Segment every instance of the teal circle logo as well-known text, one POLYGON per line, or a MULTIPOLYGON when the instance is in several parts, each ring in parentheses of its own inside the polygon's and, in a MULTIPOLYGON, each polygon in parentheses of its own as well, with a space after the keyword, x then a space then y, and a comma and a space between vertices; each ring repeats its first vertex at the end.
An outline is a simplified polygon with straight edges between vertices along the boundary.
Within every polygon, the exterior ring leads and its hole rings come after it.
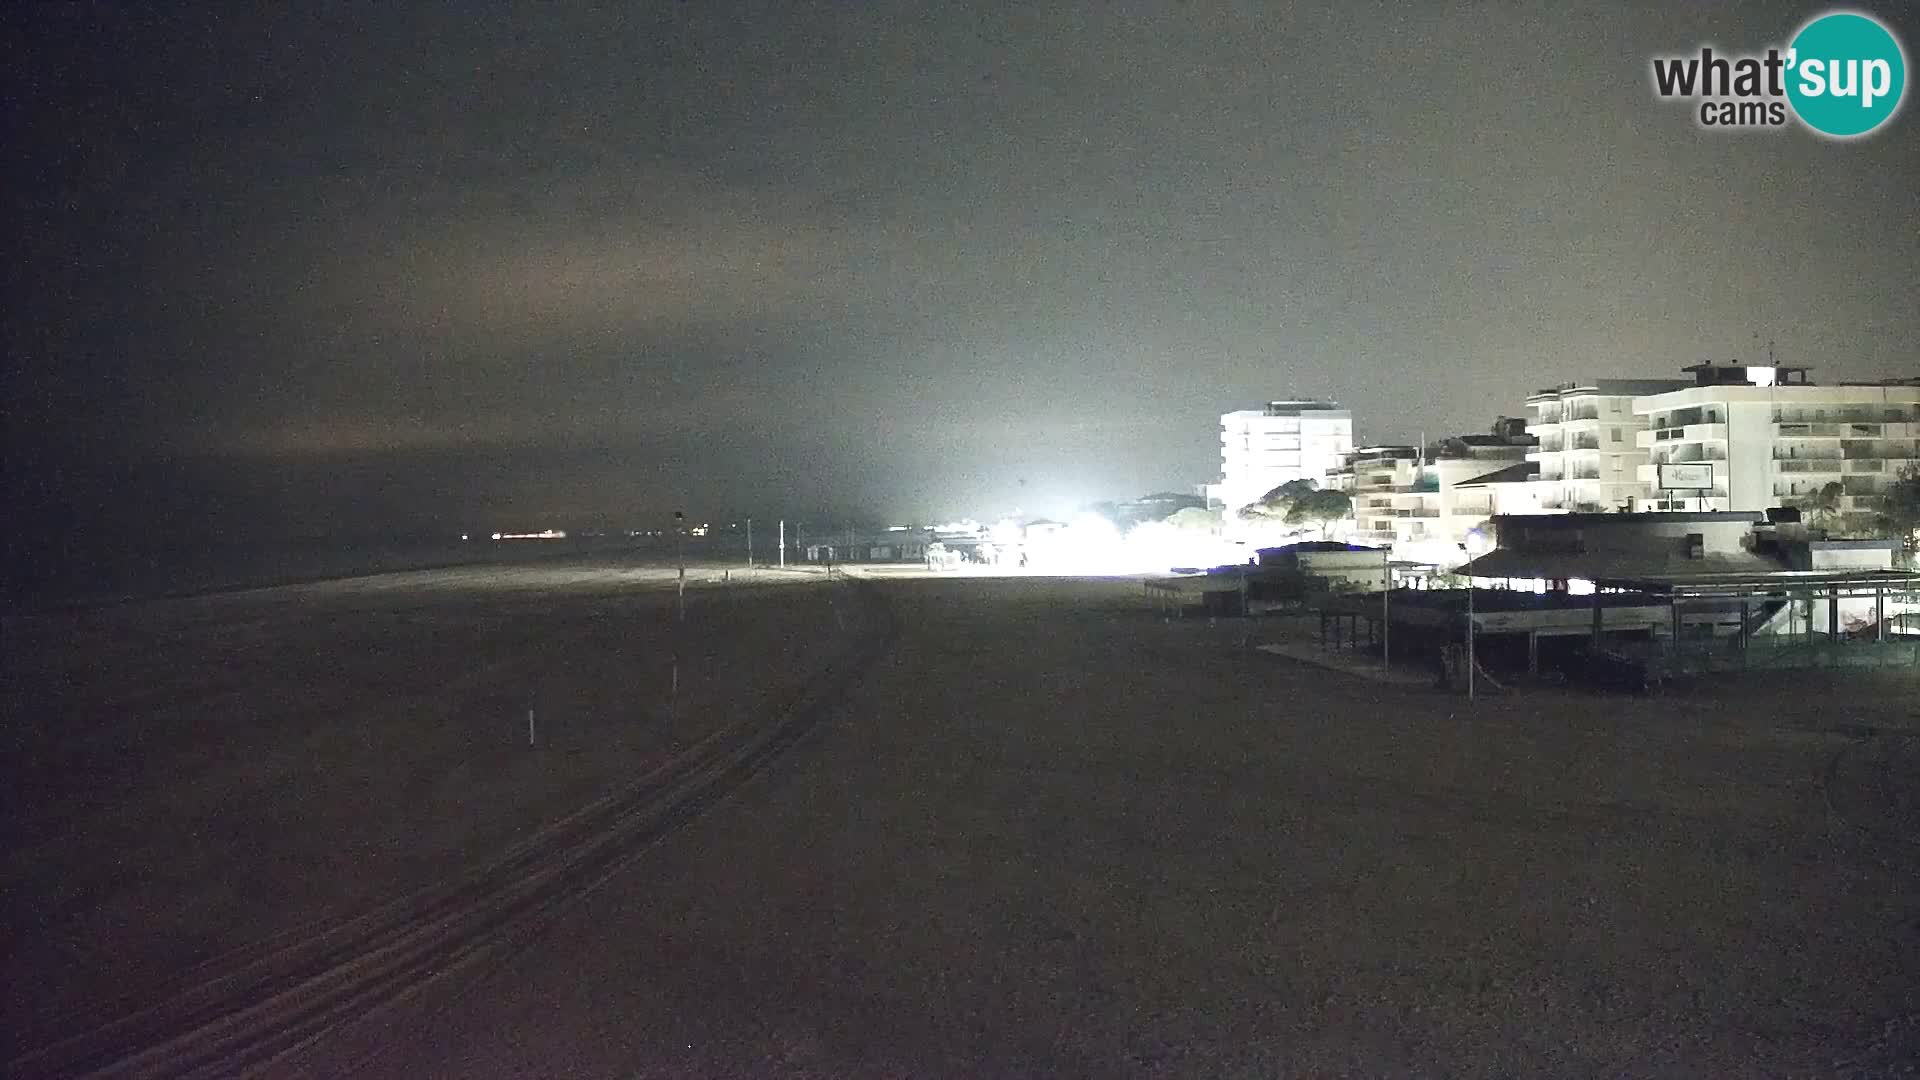
POLYGON ((1825 135, 1844 139, 1869 133, 1887 121, 1898 109, 1904 95, 1906 67, 1904 52, 1895 37, 1875 19, 1855 12, 1827 14, 1808 23, 1791 42, 1787 62, 1787 96, 1796 114, 1808 126, 1825 135))

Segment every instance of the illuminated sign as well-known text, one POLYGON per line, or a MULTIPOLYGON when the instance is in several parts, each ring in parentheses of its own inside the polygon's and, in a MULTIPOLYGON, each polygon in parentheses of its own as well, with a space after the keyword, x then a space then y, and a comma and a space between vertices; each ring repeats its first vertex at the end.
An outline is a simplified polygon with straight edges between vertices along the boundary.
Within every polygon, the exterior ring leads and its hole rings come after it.
POLYGON ((1711 490, 1713 486, 1713 465, 1706 463, 1686 463, 1682 464, 1658 464, 1658 487, 1663 490, 1711 490))

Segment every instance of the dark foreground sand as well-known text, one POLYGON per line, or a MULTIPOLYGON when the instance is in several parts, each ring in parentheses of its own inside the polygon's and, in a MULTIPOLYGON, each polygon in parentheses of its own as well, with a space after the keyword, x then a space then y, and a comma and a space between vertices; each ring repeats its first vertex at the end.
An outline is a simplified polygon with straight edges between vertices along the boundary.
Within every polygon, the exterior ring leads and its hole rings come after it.
POLYGON ((6 1050, 16 1050, 48 1021, 155 983, 219 953, 322 918, 364 910, 399 892, 447 877, 664 760, 725 721, 778 704, 850 630, 840 629, 829 590, 808 575, 691 570, 687 622, 675 623, 674 571, 612 561, 423 571, 7 620, 6 742, 10 843, 1 880, 7 900, 6 1050), (676 631, 683 660, 677 703, 669 707, 676 631), (534 711, 535 747, 528 748, 527 712, 534 711))
MULTIPOLYGON (((1242 648, 1239 628, 1158 621, 1123 583, 892 580, 870 585, 899 628, 882 660, 803 743, 565 912, 525 948, 339 1030, 278 1070, 297 1074, 378 1076, 639 1075, 1887 1075, 1920 1055, 1920 823, 1909 734, 1920 730, 1920 685, 1911 674, 1850 683, 1824 676, 1682 690, 1657 700, 1539 692, 1479 702, 1368 682, 1242 648)), ((528 809, 578 796, 664 745, 623 725, 581 729, 573 746, 605 766, 557 783, 505 733, 480 735, 428 695, 403 695, 371 653, 309 648, 309 666, 351 665, 354 690, 316 691, 289 675, 283 693, 343 696, 302 716, 390 715, 403 734, 365 723, 306 723, 299 754, 229 718, 198 743, 195 783, 137 768, 77 732, 36 745, 43 767, 62 753, 120 768, 77 821, 150 829, 157 809, 215 831, 120 843, 159 863, 132 879, 157 897, 192 895, 240 912, 254 905, 232 881, 292 860, 334 859, 302 905, 361 903, 388 882, 442 868, 532 811, 474 798, 481 776, 528 809), (237 824, 214 783, 290 773, 371 739, 392 776, 466 748, 474 764, 388 796, 392 827, 350 855, 301 835, 338 835, 380 784, 319 779, 294 816, 237 824), (345 882, 369 858, 388 871, 345 882)), ((458 700, 506 699, 523 650, 580 665, 566 688, 632 683, 617 636, 574 616, 572 647, 540 653, 538 622, 499 624, 501 674, 458 700)), ((133 888, 33 808, 85 800, 27 791, 36 855, 109 897, 133 888)), ((87 924, 137 941, 168 910, 211 937, 244 938, 245 921, 212 922, 165 900, 87 924)), ((815 589, 768 590, 757 619, 771 626, 841 626, 815 589)), ((773 632, 750 643, 769 671, 806 662, 773 632)), ((50 871, 13 856, 8 885, 43 896, 50 871)), ((239 605, 223 641, 287 616, 239 605)), ((356 641, 364 619, 346 618, 314 641, 356 641)))

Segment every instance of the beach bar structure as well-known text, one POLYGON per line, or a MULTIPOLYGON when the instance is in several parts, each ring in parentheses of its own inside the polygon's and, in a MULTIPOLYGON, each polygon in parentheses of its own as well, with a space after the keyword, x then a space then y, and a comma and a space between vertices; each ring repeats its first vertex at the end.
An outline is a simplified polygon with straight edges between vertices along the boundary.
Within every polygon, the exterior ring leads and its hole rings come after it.
POLYGON ((1601 578, 1588 593, 1534 592, 1503 588, 1397 590, 1383 600, 1380 594, 1326 595, 1315 606, 1322 648, 1375 648, 1389 634, 1399 650, 1427 649, 1490 639, 1515 647, 1523 636, 1527 670, 1539 673, 1543 641, 1578 648, 1590 655, 1609 654, 1641 663, 1655 676, 1708 671, 1792 667, 1920 665, 1920 635, 1903 631, 1902 614, 1920 610, 1920 572, 1892 570, 1847 570, 1826 572, 1601 578))
POLYGON ((1831 540, 1792 521, 1779 522, 1760 512, 1669 512, 1508 516, 1493 518, 1497 548, 1456 569, 1474 588, 1355 597, 1329 597, 1317 605, 1329 646, 1369 644, 1388 635, 1415 648, 1487 637, 1511 656, 1523 634, 1528 670, 1540 670, 1542 642, 1552 642, 1563 658, 1581 655, 1590 663, 1625 661, 1652 675, 1751 668, 1920 663, 1920 637, 1901 632, 1920 607, 1920 573, 1892 569, 1892 541, 1831 540))

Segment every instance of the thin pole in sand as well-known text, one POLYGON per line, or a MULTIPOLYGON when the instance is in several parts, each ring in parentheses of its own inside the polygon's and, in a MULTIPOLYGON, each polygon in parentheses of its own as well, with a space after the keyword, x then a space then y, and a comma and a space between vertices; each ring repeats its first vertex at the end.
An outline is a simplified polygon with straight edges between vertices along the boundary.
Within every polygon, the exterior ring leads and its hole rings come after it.
POLYGON ((786 559, 785 526, 784 519, 780 519, 779 524, 779 567, 784 570, 786 559))
POLYGON ((753 557, 753 535, 752 531, 753 519, 749 516, 746 520, 747 565, 750 569, 754 564, 753 557))
POLYGON ((530 707, 527 712, 527 735, 529 748, 534 748, 536 744, 535 715, 534 709, 530 707))
POLYGON ((675 511, 675 522, 677 577, 677 620, 683 622, 685 613, 685 584, 686 572, 684 554, 684 543, 685 533, 684 522, 685 516, 683 511, 675 511))
POLYGON ((1383 549, 1382 637, 1383 676, 1390 676, 1391 671, 1390 662, 1390 597, 1392 586, 1390 558, 1391 548, 1383 549))
POLYGON ((1475 673, 1476 663, 1474 643, 1475 633, 1474 602, 1474 591, 1473 578, 1469 575, 1467 583, 1468 588, 1466 638, 1466 658, 1468 695, 1470 702, 1475 698, 1475 673))

